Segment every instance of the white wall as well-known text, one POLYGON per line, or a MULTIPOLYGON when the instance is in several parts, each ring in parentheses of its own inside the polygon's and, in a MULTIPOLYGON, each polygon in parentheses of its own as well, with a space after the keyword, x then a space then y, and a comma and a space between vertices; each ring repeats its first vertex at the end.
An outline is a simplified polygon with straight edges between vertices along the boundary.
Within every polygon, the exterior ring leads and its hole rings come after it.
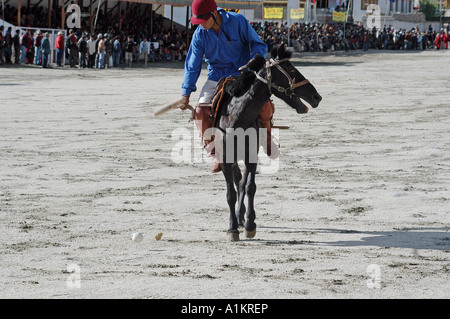
MULTIPOLYGON (((173 7, 174 22, 175 22, 184 26, 186 25, 186 7, 173 7)), ((169 5, 165 5, 164 8, 164 15, 166 18, 171 19, 171 6, 169 5)), ((189 9, 189 13, 190 15, 190 11, 189 9)))
MULTIPOLYGON (((413 13, 413 1, 411 5, 409 0, 398 0, 392 3, 392 11, 391 8, 391 2, 388 0, 379 0, 378 5, 379 6, 381 15, 384 16, 385 14, 390 15, 394 13, 413 13)), ((362 21, 364 16, 369 15, 365 10, 361 10, 361 0, 354 0, 353 7, 353 17, 355 22, 362 21)))

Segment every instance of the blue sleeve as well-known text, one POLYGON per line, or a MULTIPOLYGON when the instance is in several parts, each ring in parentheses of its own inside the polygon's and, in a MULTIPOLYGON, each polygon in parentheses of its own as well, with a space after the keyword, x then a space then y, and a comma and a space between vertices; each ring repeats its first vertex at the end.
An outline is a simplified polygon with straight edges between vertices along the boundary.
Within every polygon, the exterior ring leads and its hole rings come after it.
POLYGON ((196 91, 196 83, 200 75, 202 67, 204 53, 204 49, 199 34, 199 32, 195 32, 192 39, 186 59, 185 63, 184 74, 184 80, 182 86, 182 95, 190 95, 191 93, 196 91))
POLYGON ((244 18, 242 20, 241 18, 241 23, 242 27, 240 29, 249 44, 251 52, 251 58, 254 58, 257 53, 263 57, 266 57, 267 53, 267 44, 262 41, 260 37, 253 28, 248 21, 244 18))

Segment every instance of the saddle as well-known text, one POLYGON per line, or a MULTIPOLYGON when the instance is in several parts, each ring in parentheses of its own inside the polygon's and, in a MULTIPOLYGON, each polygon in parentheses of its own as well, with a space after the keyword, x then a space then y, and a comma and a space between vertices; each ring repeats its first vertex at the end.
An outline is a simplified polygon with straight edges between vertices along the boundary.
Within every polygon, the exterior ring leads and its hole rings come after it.
MULTIPOLYGON (((210 105, 208 105, 210 110, 209 113, 209 121, 212 127, 216 127, 219 120, 222 115, 228 115, 228 110, 227 106, 235 95, 236 91, 236 82, 238 78, 237 76, 229 76, 231 77, 222 78, 218 83, 210 105), (231 85, 235 86, 230 87, 231 85)), ((273 125, 273 114, 275 110, 272 100, 268 100, 263 106, 258 117, 259 126, 267 129, 268 137, 271 137, 271 128, 276 126, 273 125)), ((263 142, 263 148, 265 145, 266 154, 275 158, 279 156, 278 147, 273 143, 272 138, 268 138, 267 142, 263 142), (273 148, 272 143, 276 147, 276 151, 272 153, 273 148)), ((203 113, 203 120, 208 122, 207 114, 203 113)), ((209 142, 205 139, 206 147, 214 138, 214 137, 209 142)), ((205 128, 202 125, 202 136, 205 128)), ((278 128, 286 128, 282 127, 278 126, 278 128)), ((213 150, 211 150, 212 155, 213 150)))
POLYGON ((216 90, 213 97, 212 102, 210 117, 211 123, 214 128, 219 118, 223 115, 227 115, 227 110, 226 106, 228 105, 232 98, 232 96, 225 89, 226 85, 236 80, 237 76, 231 76, 229 77, 225 77, 220 80, 219 81, 216 87, 216 90))

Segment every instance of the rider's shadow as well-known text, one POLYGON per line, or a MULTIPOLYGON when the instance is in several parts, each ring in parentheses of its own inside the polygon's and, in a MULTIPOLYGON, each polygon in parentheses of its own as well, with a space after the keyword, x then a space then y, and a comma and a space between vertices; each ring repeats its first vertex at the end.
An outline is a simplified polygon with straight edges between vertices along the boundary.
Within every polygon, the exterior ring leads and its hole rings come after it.
POLYGON ((323 245, 345 247, 371 247, 369 246, 388 248, 404 248, 426 250, 450 250, 450 228, 446 227, 439 228, 421 227, 389 231, 370 231, 366 232, 356 231, 348 231, 340 229, 316 229, 315 232, 343 234, 349 233, 360 234, 362 236, 355 240, 344 240, 320 242, 315 243, 319 245, 323 245))
POLYGON ((362 231, 342 229, 325 228, 313 229, 295 229, 288 227, 283 227, 261 226, 260 228, 272 229, 273 232, 294 234, 299 234, 298 239, 286 240, 259 240, 260 243, 269 244, 285 244, 289 245, 296 244, 318 246, 357 247, 406 248, 416 250, 450 250, 450 227, 435 228, 427 227, 407 228, 399 230, 387 231, 362 231), (327 234, 335 234, 334 238, 342 237, 342 240, 326 241, 317 241, 317 235, 324 234, 325 239, 327 234), (310 240, 308 234, 315 234, 314 239, 310 240), (351 235, 352 239, 346 239, 351 235))

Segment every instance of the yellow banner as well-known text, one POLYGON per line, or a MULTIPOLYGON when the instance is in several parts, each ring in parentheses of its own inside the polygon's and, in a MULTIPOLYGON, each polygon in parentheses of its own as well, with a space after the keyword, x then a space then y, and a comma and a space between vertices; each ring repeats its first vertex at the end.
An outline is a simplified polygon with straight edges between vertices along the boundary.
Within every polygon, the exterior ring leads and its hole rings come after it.
POLYGON ((305 14, 304 9, 305 8, 300 8, 296 9, 290 9, 290 18, 293 19, 304 19, 305 14))
POLYGON ((268 8, 264 8, 264 19, 283 19, 283 8, 281 7, 272 7, 268 8))
POLYGON ((339 12, 333 11, 332 20, 336 22, 345 22, 346 18, 346 14, 343 12, 339 12))

